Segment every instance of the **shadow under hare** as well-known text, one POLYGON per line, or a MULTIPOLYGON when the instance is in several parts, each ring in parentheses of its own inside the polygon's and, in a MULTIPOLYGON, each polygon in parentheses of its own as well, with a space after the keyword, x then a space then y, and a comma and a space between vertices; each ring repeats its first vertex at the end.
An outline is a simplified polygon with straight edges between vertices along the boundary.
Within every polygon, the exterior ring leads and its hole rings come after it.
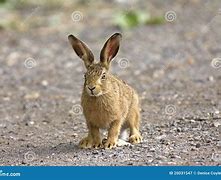
POLYGON ((130 129, 129 142, 133 144, 140 143, 142 139, 139 131, 140 121, 140 112, 138 95, 135 90, 123 81, 109 72, 109 69, 111 61, 116 55, 119 49, 120 41, 122 37, 120 33, 115 33, 107 40, 102 49, 100 55, 100 62, 94 62, 94 56, 86 44, 72 35, 68 36, 69 41, 77 55, 83 60, 87 70, 85 74, 85 78, 83 90, 81 98, 81 102, 88 129, 88 135, 80 141, 79 146, 82 148, 100 148, 111 149, 117 146, 118 136, 129 128, 130 129), (108 138, 102 141, 99 129, 108 129, 108 138))

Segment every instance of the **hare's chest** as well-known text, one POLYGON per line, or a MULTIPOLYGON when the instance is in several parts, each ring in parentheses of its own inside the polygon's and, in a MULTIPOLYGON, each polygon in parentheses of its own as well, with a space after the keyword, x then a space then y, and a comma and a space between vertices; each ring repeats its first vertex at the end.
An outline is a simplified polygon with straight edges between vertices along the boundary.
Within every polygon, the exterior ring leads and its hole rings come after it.
POLYGON ((100 128, 108 128, 111 122, 116 119, 117 113, 116 109, 110 104, 108 102, 104 101, 88 101, 86 102, 82 102, 82 104, 84 115, 87 121, 91 123, 100 128))

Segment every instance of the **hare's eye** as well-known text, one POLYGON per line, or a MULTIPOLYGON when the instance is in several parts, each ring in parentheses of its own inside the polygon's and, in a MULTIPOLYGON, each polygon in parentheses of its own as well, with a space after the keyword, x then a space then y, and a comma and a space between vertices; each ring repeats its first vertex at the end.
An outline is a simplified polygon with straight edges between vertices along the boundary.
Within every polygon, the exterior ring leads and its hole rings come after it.
POLYGON ((86 79, 86 74, 84 74, 84 78, 86 79))
POLYGON ((104 73, 101 78, 101 79, 105 79, 106 77, 104 73))

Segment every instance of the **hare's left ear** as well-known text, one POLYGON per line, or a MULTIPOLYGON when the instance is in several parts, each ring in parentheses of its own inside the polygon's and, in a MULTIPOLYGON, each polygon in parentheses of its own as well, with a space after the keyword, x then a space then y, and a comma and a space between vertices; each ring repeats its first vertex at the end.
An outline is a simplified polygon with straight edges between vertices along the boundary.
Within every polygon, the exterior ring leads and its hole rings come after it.
POLYGON ((122 36, 120 33, 116 33, 112 35, 105 43, 101 51, 100 56, 100 60, 103 65, 108 69, 109 69, 109 65, 111 61, 116 55, 119 49, 120 43, 122 36))

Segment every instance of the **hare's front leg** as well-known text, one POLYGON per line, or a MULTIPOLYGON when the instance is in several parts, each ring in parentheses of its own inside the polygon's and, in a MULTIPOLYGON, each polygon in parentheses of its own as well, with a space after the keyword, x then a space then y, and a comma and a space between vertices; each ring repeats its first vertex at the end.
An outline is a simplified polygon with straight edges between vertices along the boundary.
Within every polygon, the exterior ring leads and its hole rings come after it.
POLYGON ((89 129, 88 136, 82 139, 79 144, 80 147, 85 149, 90 148, 99 148, 103 147, 100 135, 99 128, 92 125, 89 125, 88 128, 89 129))
POLYGON ((118 120, 112 122, 110 127, 108 131, 108 135, 107 139, 104 143, 104 148, 107 149, 111 149, 115 147, 116 147, 117 143, 120 130, 121 126, 121 122, 118 120))

